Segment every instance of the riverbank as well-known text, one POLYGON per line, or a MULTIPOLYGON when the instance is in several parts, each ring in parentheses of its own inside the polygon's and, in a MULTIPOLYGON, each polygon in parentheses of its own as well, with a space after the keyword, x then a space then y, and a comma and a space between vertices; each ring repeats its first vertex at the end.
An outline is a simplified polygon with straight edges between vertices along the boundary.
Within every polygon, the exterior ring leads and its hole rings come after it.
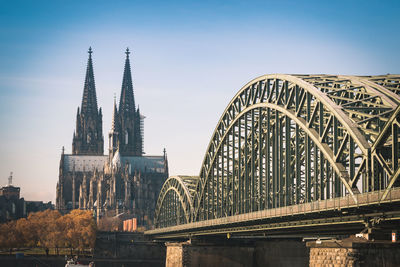
MULTIPOLYGON (((18 258, 14 255, 11 256, 7 255, 0 255, 0 266, 5 267, 30 267, 34 266, 41 267, 65 267, 66 262, 64 257, 58 256, 60 257, 52 256, 48 257, 44 256, 25 256, 22 258, 18 258)), ((96 267, 154 267, 152 266, 158 267, 165 266, 165 260, 155 259, 125 259, 103 258, 99 259, 93 258, 80 258, 79 261, 84 264, 88 264, 93 261, 96 267)))

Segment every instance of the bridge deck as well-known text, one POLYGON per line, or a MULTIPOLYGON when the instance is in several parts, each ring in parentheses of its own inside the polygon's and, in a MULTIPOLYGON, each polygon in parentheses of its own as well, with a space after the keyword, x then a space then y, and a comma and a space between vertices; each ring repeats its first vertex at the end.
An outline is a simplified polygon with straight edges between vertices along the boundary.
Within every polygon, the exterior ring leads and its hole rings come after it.
POLYGON ((389 205, 395 202, 400 202, 400 188, 393 188, 389 192, 385 200, 381 200, 385 191, 377 191, 360 194, 356 194, 354 198, 350 196, 317 201, 285 207, 269 209, 215 219, 207 220, 146 231, 145 234, 166 238, 193 235, 219 234, 237 232, 260 231, 264 230, 282 228, 292 228, 308 226, 358 223, 362 225, 369 214, 364 211, 360 215, 356 212, 361 208, 367 208, 369 211, 377 213, 381 212, 388 220, 400 219, 400 206, 396 205, 389 205), (344 211, 345 210, 353 210, 352 212, 344 211), (339 212, 341 217, 337 217, 339 212))

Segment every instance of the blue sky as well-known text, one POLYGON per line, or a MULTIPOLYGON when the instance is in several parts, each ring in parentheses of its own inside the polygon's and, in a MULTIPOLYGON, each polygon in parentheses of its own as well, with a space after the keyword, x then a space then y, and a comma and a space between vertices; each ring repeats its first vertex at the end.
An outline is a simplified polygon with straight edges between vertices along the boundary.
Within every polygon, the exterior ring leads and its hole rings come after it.
POLYGON ((0 122, 2 126, 0 133, 0 184, 5 184, 10 171, 14 171, 14 184, 22 187, 22 194, 26 199, 54 201, 61 147, 65 146, 67 154, 71 152, 72 135, 75 125, 76 110, 81 101, 88 47, 92 45, 98 102, 103 109, 103 131, 106 138, 110 127, 114 92, 119 97, 126 46, 130 48, 136 101, 145 117, 145 150, 147 154, 162 154, 163 147, 167 149, 171 174, 198 174, 210 137, 220 116, 233 95, 248 81, 263 74, 274 73, 318 73, 363 75, 374 74, 400 73, 399 33, 400 25, 400 1, 90 1, 6 1, 0 0, 0 122))

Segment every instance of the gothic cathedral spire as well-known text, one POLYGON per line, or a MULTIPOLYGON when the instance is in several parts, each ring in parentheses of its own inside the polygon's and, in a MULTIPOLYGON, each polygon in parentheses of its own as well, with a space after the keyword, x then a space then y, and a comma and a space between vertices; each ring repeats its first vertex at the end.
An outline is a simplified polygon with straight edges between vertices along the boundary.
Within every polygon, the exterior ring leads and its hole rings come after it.
POLYGON ((119 106, 118 114, 119 120, 119 129, 118 131, 119 141, 118 145, 121 155, 126 156, 142 156, 143 152, 142 146, 141 125, 140 116, 139 111, 136 110, 133 90, 131 70, 129 55, 129 48, 126 48, 126 55, 124 71, 119 106))
POLYGON ((127 115, 130 114, 134 114, 135 112, 135 103, 133 89, 131 71, 129 56, 130 52, 129 53, 129 48, 127 48, 125 54, 126 52, 126 57, 124 71, 122 85, 120 99, 119 108, 119 112, 127 115))
POLYGON ((91 56, 93 52, 91 48, 91 46, 88 51, 89 55, 87 66, 85 81, 81 107, 81 112, 84 113, 97 113, 98 111, 96 92, 93 68, 92 56, 91 56))
POLYGON ((87 66, 85 81, 81 107, 77 112, 76 130, 73 139, 72 149, 74 155, 103 155, 103 148, 104 142, 102 130, 102 109, 98 109, 94 77, 92 57, 92 50, 90 46, 88 53, 89 55, 87 66))
POLYGON ((118 110, 117 112, 116 99, 114 95, 114 102, 112 118, 112 122, 111 129, 109 133, 109 158, 110 162, 111 162, 114 156, 114 155, 118 148, 119 142, 118 138, 119 132, 118 134, 119 125, 118 110))

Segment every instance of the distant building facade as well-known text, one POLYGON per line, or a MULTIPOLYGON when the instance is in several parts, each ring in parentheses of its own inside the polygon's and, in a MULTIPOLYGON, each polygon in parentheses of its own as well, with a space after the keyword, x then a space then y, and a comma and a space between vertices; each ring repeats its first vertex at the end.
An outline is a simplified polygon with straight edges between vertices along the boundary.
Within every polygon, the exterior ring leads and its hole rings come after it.
POLYGON ((56 191, 56 209, 66 212, 75 208, 93 210, 98 218, 104 216, 116 216, 122 214, 137 218, 138 224, 147 226, 152 224, 155 206, 159 191, 168 175, 168 163, 165 151, 163 155, 157 156, 145 156, 143 150, 143 116, 135 105, 129 55, 129 50, 127 49, 119 104, 118 109, 115 98, 112 119, 112 124, 109 133, 109 144, 108 155, 103 155, 104 139, 102 129, 102 110, 98 108, 95 86, 91 48, 89 51, 89 56, 81 106, 77 111, 76 128, 73 135, 72 148, 72 154, 66 154, 62 151, 59 169, 59 178, 56 191))
POLYGON ((54 209, 52 202, 45 203, 42 201, 25 201, 24 198, 20 198, 20 187, 12 186, 12 174, 11 172, 9 179, 8 185, 0 188, 0 223, 6 222, 8 221, 26 217, 29 213, 34 212, 42 211, 48 209, 54 209))
POLYGON ((26 204, 23 198, 20 198, 20 187, 12 186, 12 172, 8 179, 8 185, 0 188, 0 223, 7 222, 5 221, 15 220, 26 216, 26 204))
POLYGON ((20 187, 16 187, 10 184, 9 185, 4 187, 0 188, 0 196, 2 196, 7 199, 11 200, 15 199, 19 199, 20 197, 20 187))

